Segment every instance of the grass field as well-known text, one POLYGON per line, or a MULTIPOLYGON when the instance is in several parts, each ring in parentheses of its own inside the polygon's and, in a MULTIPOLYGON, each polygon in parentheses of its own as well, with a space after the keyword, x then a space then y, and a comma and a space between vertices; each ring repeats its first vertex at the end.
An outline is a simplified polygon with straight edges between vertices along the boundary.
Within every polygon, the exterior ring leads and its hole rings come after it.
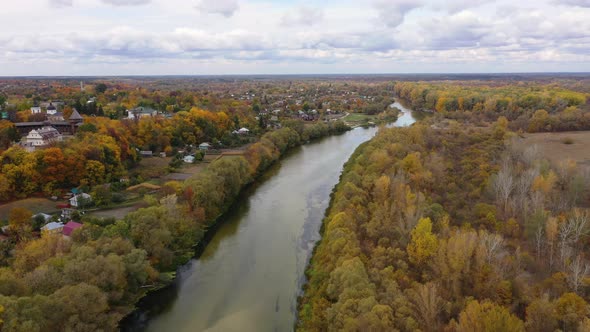
POLYGON ((149 158, 145 158, 140 161, 139 165, 132 169, 130 172, 140 175, 143 179, 157 178, 162 176, 166 174, 168 166, 172 158, 168 157, 164 158, 160 157, 153 157, 149 158))
POLYGON ((518 138, 518 144, 522 144, 527 146, 538 145, 545 158, 554 163, 569 159, 576 161, 578 165, 590 168, 590 131, 581 131, 577 132, 543 133, 525 134, 523 138, 518 138))
POLYGON ((0 220, 7 220, 10 212, 13 208, 17 207, 21 207, 30 210, 34 214, 41 213, 41 212, 50 214, 55 213, 60 210, 55 207, 60 202, 55 202, 48 199, 42 198, 29 198, 0 205, 0 220))
POLYGON ((341 119, 350 126, 360 126, 367 125, 367 123, 371 121, 375 121, 376 117, 375 115, 370 115, 359 113, 351 113, 341 119))
POLYGON ((113 217, 117 219, 123 219, 127 214, 135 211, 141 208, 141 207, 145 207, 145 203, 142 201, 138 202, 131 206, 121 207, 112 209, 90 212, 89 215, 102 218, 108 218, 113 217))

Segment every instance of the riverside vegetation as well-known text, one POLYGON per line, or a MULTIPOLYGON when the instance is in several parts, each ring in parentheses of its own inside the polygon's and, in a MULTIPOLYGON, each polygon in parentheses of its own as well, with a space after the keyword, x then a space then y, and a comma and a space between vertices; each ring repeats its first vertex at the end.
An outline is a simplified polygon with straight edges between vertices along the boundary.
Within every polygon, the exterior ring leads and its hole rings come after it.
POLYGON ((408 128, 382 129, 375 138, 359 147, 346 165, 323 224, 321 241, 316 248, 307 272, 308 282, 299 303, 298 331, 585 331, 590 330, 590 266, 587 248, 590 231, 590 215, 587 210, 589 180, 586 167, 569 160, 550 163, 536 146, 522 146, 512 139, 515 135, 509 128, 537 131, 579 128, 565 122, 571 117, 587 119, 586 95, 569 91, 553 93, 546 90, 500 102, 510 90, 518 94, 524 91, 510 86, 496 89, 421 83, 400 83, 395 86, 397 93, 408 98, 413 106, 436 110, 437 116, 408 128), (470 94, 470 107, 465 104, 464 94, 470 94), (514 123, 502 115, 510 113, 514 123), (538 122, 540 113, 545 114, 543 122, 538 122), (521 105, 526 100, 534 101, 529 105, 521 105), (537 107, 547 107, 548 111, 539 111, 537 107))

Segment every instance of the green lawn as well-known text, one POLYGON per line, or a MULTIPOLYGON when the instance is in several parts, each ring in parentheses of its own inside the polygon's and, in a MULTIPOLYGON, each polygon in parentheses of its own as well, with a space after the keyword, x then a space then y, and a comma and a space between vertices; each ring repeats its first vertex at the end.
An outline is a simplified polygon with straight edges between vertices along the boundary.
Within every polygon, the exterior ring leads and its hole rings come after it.
POLYGON ((360 125, 365 124, 370 121, 374 121, 376 117, 377 116, 358 113, 350 113, 349 115, 345 116, 342 120, 349 124, 354 125, 360 125))

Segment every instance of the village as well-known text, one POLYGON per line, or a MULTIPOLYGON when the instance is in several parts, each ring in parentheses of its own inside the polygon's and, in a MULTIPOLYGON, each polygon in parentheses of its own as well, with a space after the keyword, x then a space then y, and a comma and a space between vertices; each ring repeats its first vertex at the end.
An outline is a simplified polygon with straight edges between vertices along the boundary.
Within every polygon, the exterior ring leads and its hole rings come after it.
POLYGON ((8 124, 10 140, 4 148, 18 147, 29 153, 42 152, 57 146, 66 149, 82 135, 96 130, 96 119, 108 117, 130 129, 143 123, 159 123, 172 120, 176 113, 201 102, 201 108, 211 108, 202 100, 230 101, 244 108, 233 119, 240 118, 233 129, 224 135, 182 145, 172 149, 162 149, 152 143, 134 147, 138 160, 128 171, 106 182, 101 181, 68 189, 56 189, 0 204, 0 241, 15 241, 11 237, 18 236, 10 227, 10 214, 14 208, 21 208, 30 214, 30 233, 36 236, 59 233, 68 237, 89 218, 122 218, 128 213, 148 205, 144 200, 179 191, 182 182, 200 172, 210 163, 218 159, 239 156, 265 132, 279 129, 291 121, 302 121, 305 126, 320 122, 327 123, 343 120, 351 126, 372 126, 391 100, 382 96, 387 86, 376 82, 372 85, 356 85, 345 82, 293 82, 281 81, 270 90, 265 81, 225 82, 194 82, 194 96, 189 104, 177 103, 186 98, 174 91, 168 92, 171 97, 165 104, 145 101, 161 99, 159 89, 166 90, 157 82, 131 82, 109 84, 112 95, 105 94, 106 83, 80 82, 70 80, 61 82, 40 82, 0 81, 0 113, 3 123, 8 124), (140 84, 149 85, 154 95, 139 90, 144 102, 134 102, 129 92, 140 84), (54 94, 65 88, 75 99, 68 99, 66 94, 54 94), (42 96, 52 96, 42 100, 42 96))

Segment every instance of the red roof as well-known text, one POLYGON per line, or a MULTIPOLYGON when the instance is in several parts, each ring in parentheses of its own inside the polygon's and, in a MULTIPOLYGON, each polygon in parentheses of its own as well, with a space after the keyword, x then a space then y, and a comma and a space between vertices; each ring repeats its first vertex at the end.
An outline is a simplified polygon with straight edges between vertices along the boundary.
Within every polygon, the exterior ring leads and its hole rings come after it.
POLYGON ((70 236, 74 230, 79 228, 82 227, 82 224, 73 221, 69 221, 63 228, 63 234, 67 236, 70 236))

